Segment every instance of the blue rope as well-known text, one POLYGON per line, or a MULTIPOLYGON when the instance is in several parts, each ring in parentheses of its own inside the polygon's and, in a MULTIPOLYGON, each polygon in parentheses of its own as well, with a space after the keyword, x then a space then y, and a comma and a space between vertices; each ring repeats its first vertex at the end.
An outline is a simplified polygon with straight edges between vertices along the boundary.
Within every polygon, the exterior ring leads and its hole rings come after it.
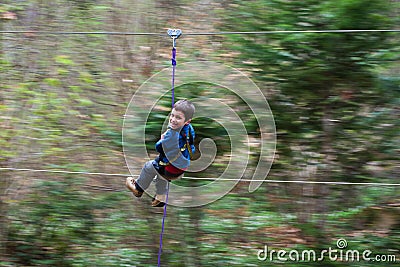
POLYGON ((167 213, 167 207, 169 192, 169 181, 167 184, 167 190, 165 203, 163 212, 162 225, 160 236, 159 246, 158 257, 158 265, 156 266, 160 267, 161 262, 162 246, 163 240, 163 236, 165 225, 165 221, 167 213))
MULTIPOLYGON (((159 247, 158 256, 158 265, 156 266, 160 267, 161 262, 162 246, 163 240, 163 236, 165 225, 165 221, 167 213, 167 208, 169 193, 169 183, 168 181, 167 186, 166 198, 164 207, 162 221, 162 225, 160 235, 159 247)), ((172 109, 174 105, 174 96, 175 92, 174 91, 175 77, 176 59, 176 52, 175 43, 174 41, 174 46, 172 50, 172 82, 171 80, 172 86, 172 109)))
POLYGON ((172 109, 173 107, 175 102, 174 100, 175 96, 174 98, 175 93, 174 91, 175 75, 175 70, 177 62, 176 61, 176 49, 177 48, 173 47, 172 52, 172 57, 171 61, 172 65, 172 109))

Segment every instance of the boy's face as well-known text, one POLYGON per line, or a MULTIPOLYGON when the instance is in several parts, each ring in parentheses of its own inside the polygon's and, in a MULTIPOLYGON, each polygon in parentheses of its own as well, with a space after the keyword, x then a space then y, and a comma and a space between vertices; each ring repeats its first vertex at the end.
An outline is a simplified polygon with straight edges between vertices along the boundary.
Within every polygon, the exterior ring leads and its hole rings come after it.
POLYGON ((189 121, 185 121, 185 117, 183 112, 172 109, 169 119, 169 124, 172 129, 176 130, 182 128, 185 124, 190 123, 190 119, 189 121))

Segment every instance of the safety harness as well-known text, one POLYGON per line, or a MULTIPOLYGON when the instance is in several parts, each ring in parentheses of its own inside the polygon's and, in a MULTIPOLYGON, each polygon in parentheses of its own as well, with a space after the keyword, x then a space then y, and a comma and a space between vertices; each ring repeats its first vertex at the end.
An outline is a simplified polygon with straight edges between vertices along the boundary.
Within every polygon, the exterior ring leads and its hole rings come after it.
MULTIPOLYGON (((181 156, 179 152, 177 155, 166 163, 160 160, 158 164, 164 167, 164 171, 165 171, 162 175, 168 180, 173 180, 177 179, 184 173, 185 169, 181 169, 174 166, 174 165, 170 163, 173 162, 179 158, 181 156)), ((190 129, 189 128, 188 135, 187 135, 183 132, 179 133, 186 141, 184 145, 179 149, 181 153, 185 151, 186 150, 188 150, 189 156, 191 160, 193 156, 193 151, 191 146, 194 142, 190 129)))

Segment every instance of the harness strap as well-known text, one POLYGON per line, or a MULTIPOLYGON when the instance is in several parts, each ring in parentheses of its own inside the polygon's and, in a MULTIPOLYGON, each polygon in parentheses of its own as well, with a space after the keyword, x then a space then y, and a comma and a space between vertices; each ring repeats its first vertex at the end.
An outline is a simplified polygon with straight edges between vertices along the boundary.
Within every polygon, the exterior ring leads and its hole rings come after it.
MULTIPOLYGON (((186 137, 186 142, 184 146, 185 150, 187 147, 190 157, 191 160, 193 156, 193 152, 190 144, 190 141, 192 138, 190 129, 189 128, 187 139, 186 137)), ((192 143, 194 143, 194 140, 192 140, 192 143)))

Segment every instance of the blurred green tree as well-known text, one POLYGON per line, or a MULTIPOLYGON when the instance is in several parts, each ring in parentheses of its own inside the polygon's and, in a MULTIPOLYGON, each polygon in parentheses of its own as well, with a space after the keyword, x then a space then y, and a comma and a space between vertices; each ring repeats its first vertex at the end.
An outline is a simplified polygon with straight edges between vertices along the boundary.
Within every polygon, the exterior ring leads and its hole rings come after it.
POLYGON ((32 192, 10 215, 13 220, 9 226, 9 231, 8 235, 9 241, 8 249, 12 250, 13 257, 19 262, 25 265, 60 266, 72 266, 70 260, 73 252, 84 246, 89 245, 94 241, 94 212, 97 207, 102 207, 96 201, 87 194, 79 190, 75 185, 79 186, 80 183, 71 179, 67 179, 63 182, 50 181, 38 184, 32 192))
MULTIPOLYGON (((382 32, 353 32, 351 33, 301 33, 257 35, 235 35, 227 38, 234 44, 228 48, 238 50, 246 68, 250 70, 256 80, 272 89, 263 91, 269 98, 276 122, 278 137, 277 153, 279 157, 275 162, 271 176, 283 176, 287 179, 303 179, 323 181, 384 182, 383 175, 378 179, 368 171, 368 167, 371 162, 389 163, 398 149, 395 132, 399 130, 396 107, 399 95, 399 77, 383 77, 382 67, 398 59, 398 38, 390 33, 382 32)), ((266 1, 255 0, 253 1, 233 1, 226 23, 222 26, 223 30, 247 31, 340 30, 350 29, 369 30, 389 29, 395 25, 396 18, 391 13, 393 2, 385 0, 295 1, 284 1, 280 0, 266 1)), ((344 207, 359 204, 360 199, 350 190, 340 190, 338 198, 332 198, 331 188, 323 184, 309 187, 308 191, 305 187, 297 198, 306 196, 307 207, 298 206, 296 210, 306 210, 306 218, 299 217, 300 221, 308 220, 308 215, 324 213, 333 208, 343 207, 334 204, 347 203, 344 207), (329 198, 331 204, 326 203, 329 198)), ((388 175, 386 182, 393 178, 388 175)))

